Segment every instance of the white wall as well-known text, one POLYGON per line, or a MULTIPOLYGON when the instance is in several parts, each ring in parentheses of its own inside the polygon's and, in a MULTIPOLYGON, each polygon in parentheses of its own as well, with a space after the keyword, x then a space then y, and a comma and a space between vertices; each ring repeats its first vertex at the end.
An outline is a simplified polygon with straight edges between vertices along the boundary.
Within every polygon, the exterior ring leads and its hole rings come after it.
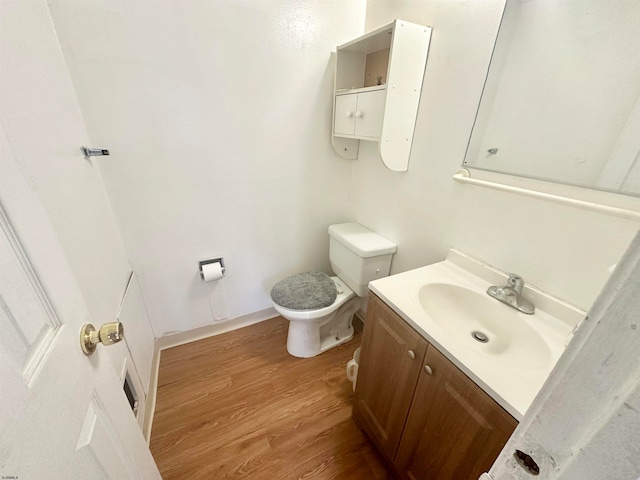
POLYGON ((329 53, 339 44, 363 33, 365 1, 230 1, 74 2, 51 0, 50 9, 93 143, 111 150, 112 157, 100 164, 130 261, 138 274, 156 336, 175 331, 182 331, 269 308, 271 286, 286 275, 309 269, 329 270, 327 225, 350 218, 348 191, 351 163, 338 158, 331 150, 330 133, 333 74, 329 53), (203 284, 197 274, 197 260, 224 255, 228 275, 216 284, 203 284))
POLYGON ((462 163, 504 5, 503 0, 486 0, 481 2, 415 1, 369 1, 367 7, 366 30, 371 30, 396 18, 432 26, 433 33, 408 173, 394 173, 384 168, 373 143, 361 142, 359 159, 353 162, 350 191, 356 220, 397 242, 399 247, 392 266, 392 274, 444 259, 448 248, 455 247, 506 271, 520 273, 526 281, 582 308, 589 307, 609 275, 607 268, 616 263, 638 228, 637 223, 565 207, 542 201, 455 183, 450 177, 462 163))

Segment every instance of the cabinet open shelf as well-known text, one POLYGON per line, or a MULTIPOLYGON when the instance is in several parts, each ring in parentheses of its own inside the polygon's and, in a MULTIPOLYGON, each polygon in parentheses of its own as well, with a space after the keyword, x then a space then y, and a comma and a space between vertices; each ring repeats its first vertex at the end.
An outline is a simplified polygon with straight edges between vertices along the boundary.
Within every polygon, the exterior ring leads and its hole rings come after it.
POLYGON ((356 88, 344 89, 336 90, 334 95, 341 95, 353 93, 361 93, 366 92, 386 89, 386 85, 374 85, 376 86, 371 86, 356 88))

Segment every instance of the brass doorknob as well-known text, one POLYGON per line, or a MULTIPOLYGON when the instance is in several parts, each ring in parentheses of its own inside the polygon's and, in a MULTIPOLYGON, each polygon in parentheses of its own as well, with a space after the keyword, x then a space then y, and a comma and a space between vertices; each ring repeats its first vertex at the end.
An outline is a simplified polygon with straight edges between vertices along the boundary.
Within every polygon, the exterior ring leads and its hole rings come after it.
POLYGON ((98 331, 92 324, 85 324, 81 329, 80 335, 81 347, 83 351, 86 355, 91 355, 96 349, 98 343, 108 346, 120 342, 124 337, 124 329, 121 322, 110 322, 102 325, 98 331))

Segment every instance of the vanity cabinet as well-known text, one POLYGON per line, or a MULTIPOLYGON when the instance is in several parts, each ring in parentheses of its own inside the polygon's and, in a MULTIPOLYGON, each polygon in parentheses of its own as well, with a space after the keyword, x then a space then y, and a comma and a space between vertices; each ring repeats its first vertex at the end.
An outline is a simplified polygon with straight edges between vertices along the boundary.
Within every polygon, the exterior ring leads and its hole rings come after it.
POLYGON ((332 142, 335 151, 344 158, 353 159, 358 158, 359 140, 379 141, 379 150, 383 163, 390 169, 396 171, 407 171, 431 36, 431 28, 402 20, 395 20, 394 22, 337 47, 335 56, 336 61, 332 142))
POLYGON ((428 480, 475 480, 490 467, 517 425, 517 421, 374 294, 370 294, 363 338, 353 412, 354 419, 369 436, 401 478, 428 480))

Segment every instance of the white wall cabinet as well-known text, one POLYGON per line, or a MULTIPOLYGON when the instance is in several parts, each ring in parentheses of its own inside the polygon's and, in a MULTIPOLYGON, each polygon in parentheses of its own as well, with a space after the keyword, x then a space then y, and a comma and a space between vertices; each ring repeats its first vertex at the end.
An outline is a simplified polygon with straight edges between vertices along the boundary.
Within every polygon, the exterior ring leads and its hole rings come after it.
POLYGON ((345 44, 337 47, 332 142, 335 151, 344 158, 357 159, 360 140, 378 141, 381 159, 389 169, 396 171, 407 171, 431 34, 431 28, 396 19, 394 22, 345 44))

